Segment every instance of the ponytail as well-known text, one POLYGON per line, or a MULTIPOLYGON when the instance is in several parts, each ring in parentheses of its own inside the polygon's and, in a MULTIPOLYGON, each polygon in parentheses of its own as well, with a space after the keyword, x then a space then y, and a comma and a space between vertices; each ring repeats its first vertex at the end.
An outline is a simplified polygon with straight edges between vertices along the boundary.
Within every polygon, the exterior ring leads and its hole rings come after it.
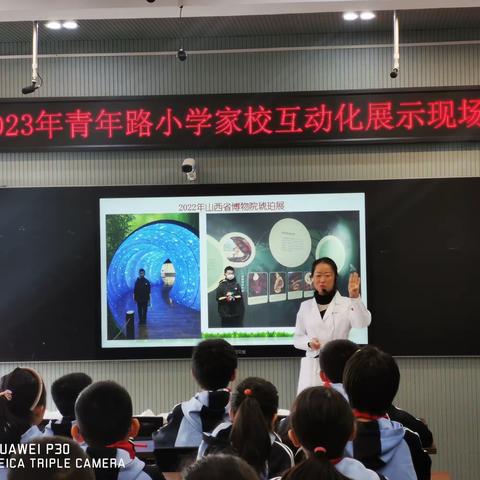
MULTIPOLYGON (((7 445, 20 443, 21 437, 32 425, 34 409, 38 406, 45 406, 46 400, 46 391, 43 381, 40 376, 35 370, 27 368, 16 368, 9 374, 1 378, 0 388, 4 394, 6 390, 10 391, 8 395, 0 395, 0 443, 7 445)), ((0 455, 0 458, 9 458, 9 453, 0 455)))
POLYGON ((338 471, 327 455, 323 448, 322 451, 318 451, 309 455, 308 458, 289 470, 282 476, 282 480, 350 480, 338 471))
POLYGON ((231 408, 234 416, 230 439, 234 452, 246 461, 262 476, 268 473, 267 465, 272 445, 272 441, 270 436, 273 421, 278 409, 278 392, 273 384, 263 379, 255 377, 250 377, 241 382, 237 387, 236 391, 232 398, 232 404, 231 408))
POLYGON ((264 475, 266 463, 270 454, 271 446, 271 441, 268 426, 258 402, 255 398, 251 397, 245 398, 236 412, 230 436, 231 443, 235 451, 243 459, 255 469, 259 474, 264 475))
POLYGON ((335 466, 342 458, 345 447, 354 429, 354 419, 351 408, 343 396, 331 388, 319 387, 311 387, 302 391, 295 400, 291 411, 290 420, 293 432, 307 455, 307 459, 286 473, 283 478, 287 480, 313 480, 321 478, 327 480, 343 480, 347 478, 338 472, 335 466))
MULTIPOLYGON (((9 445, 20 443, 21 436, 31 425, 29 420, 16 417, 9 409, 8 400, 2 396, 0 399, 0 444, 9 445)), ((0 458, 6 459, 11 456, 7 453, 1 453, 0 458)), ((7 452, 9 450, 3 449, 7 452)))

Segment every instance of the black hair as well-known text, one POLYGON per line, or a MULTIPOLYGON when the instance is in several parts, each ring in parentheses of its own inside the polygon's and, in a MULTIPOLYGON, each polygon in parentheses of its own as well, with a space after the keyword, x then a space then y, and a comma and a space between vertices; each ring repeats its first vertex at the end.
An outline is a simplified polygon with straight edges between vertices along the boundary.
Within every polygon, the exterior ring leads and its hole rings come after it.
POLYGON ((145 273, 145 270, 142 268, 140 268, 139 271, 140 274, 142 272, 145 273))
POLYGON ((231 266, 226 266, 224 269, 224 273, 225 273, 229 270, 235 272, 235 269, 231 266))
POLYGON ((259 480, 259 477, 253 468, 246 462, 237 456, 221 454, 205 456, 182 472, 182 476, 183 480, 203 480, 207 479, 212 480, 259 480))
POLYGON ((28 450, 24 453, 14 455, 16 462, 17 468, 11 468, 8 473, 8 480, 95 480, 95 475, 93 470, 87 462, 87 455, 76 441, 62 437, 53 436, 34 439, 31 443, 36 445, 33 455, 28 450), (47 463, 42 466, 37 460, 47 460, 52 463, 47 463))
POLYGON ((67 417, 73 420, 75 417, 75 403, 77 398, 81 391, 92 383, 91 377, 84 373, 71 373, 63 376, 54 381, 51 387, 51 393, 54 402, 63 417, 67 417))
POLYGON ((345 476, 338 472, 331 461, 343 457, 345 447, 354 429, 354 418, 350 407, 342 395, 333 389, 322 387, 311 387, 302 391, 296 399, 292 407, 290 418, 292 428, 300 444, 307 453, 307 458, 302 462, 285 473, 282 478, 286 480, 346 480, 345 476))
POLYGON ((349 398, 352 408, 374 415, 384 415, 391 404, 399 388, 400 376, 400 371, 395 361, 391 355, 373 346, 365 346, 354 354, 347 363, 345 368, 343 380, 345 390, 349 398))
POLYGON ((325 264, 329 265, 332 269, 334 273, 334 281, 333 292, 336 292, 338 289, 337 283, 338 279, 338 269, 336 264, 331 258, 327 257, 323 257, 318 259, 317 259, 312 263, 311 272, 311 277, 312 283, 313 285, 314 277, 314 272, 317 265, 321 264, 325 264))
MULTIPOLYGON (((38 372, 29 368, 15 368, 12 372, 2 377, 0 391, 10 390, 12 396, 10 401, 6 396, 0 397, 0 444, 18 444, 22 435, 31 427, 34 420, 33 410, 38 406, 45 407, 46 403, 46 391, 44 383, 38 372)), ((4 458, 8 457, 8 454, 0 456, 4 458)))
POLYGON ((338 277, 338 269, 336 264, 331 258, 327 257, 323 257, 318 259, 317 259, 312 263, 311 272, 311 276, 313 277, 315 269, 319 264, 324 263, 329 265, 332 269, 335 275, 335 279, 339 278, 338 277))
POLYGON ((321 369, 332 383, 341 383, 343 378, 343 374, 346 363, 349 359, 358 349, 358 345, 351 341, 346 339, 338 339, 327 342, 325 346, 320 350, 319 359, 321 369))
POLYGON ((111 381, 101 381, 92 384, 81 392, 75 404, 75 411, 79 429, 82 436, 89 445, 97 447, 104 446, 123 440, 126 438, 130 429, 133 412, 131 398, 127 390, 115 382, 111 381))
POLYGON ((279 400, 277 388, 270 382, 256 377, 249 377, 238 384, 232 397, 231 408, 234 418, 230 438, 231 443, 235 452, 248 463, 262 476, 265 472, 265 466, 270 454, 271 446, 270 434, 272 430, 272 423, 277 412, 279 400))
POLYGON ((206 390, 214 390, 226 388, 231 380, 237 367, 237 356, 235 350, 228 342, 223 339, 209 339, 201 342, 194 348, 192 356, 192 372, 195 378, 202 388, 206 390))

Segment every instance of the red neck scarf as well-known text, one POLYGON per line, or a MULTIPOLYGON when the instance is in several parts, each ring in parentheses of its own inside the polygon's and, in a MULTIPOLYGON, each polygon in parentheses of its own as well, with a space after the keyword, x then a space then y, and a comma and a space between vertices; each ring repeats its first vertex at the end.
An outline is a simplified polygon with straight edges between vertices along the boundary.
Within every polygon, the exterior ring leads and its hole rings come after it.
POLYGON ((127 440, 123 440, 123 441, 116 442, 110 445, 107 445, 107 448, 115 448, 124 450, 128 452, 131 459, 134 459, 136 456, 135 452, 134 445, 133 443, 127 440))
POLYGON ((353 413, 355 417, 355 418, 362 419, 370 421, 378 420, 379 419, 384 418, 388 419, 389 418, 387 414, 383 415, 374 415, 364 412, 358 411, 357 409, 353 409, 353 413))

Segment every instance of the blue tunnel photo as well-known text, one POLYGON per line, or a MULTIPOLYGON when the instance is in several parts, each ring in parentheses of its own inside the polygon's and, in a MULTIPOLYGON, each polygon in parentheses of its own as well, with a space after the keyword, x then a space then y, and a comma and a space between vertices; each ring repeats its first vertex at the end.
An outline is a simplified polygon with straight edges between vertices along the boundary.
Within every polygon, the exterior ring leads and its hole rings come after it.
POLYGON ((200 334, 200 260, 199 237, 186 225, 171 221, 159 221, 141 227, 129 235, 120 245, 116 251, 109 266, 107 276, 108 307, 119 329, 123 329, 125 322, 125 315, 128 310, 133 310, 138 322, 137 307, 133 297, 134 286, 140 269, 145 269, 145 276, 151 283, 151 304, 148 308, 146 327, 143 338, 157 339, 180 338, 198 338, 200 334))

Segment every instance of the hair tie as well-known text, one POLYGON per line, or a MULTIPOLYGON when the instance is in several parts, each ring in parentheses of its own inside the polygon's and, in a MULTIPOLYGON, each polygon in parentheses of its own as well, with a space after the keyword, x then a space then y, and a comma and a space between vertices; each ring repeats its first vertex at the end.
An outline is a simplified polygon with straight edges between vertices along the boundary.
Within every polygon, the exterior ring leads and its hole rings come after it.
POLYGON ((247 388, 246 388, 243 393, 244 393, 245 396, 253 396, 253 391, 251 389, 247 388))
POLYGON ((326 454, 327 450, 323 447, 319 446, 314 448, 314 453, 316 453, 321 452, 326 454))

